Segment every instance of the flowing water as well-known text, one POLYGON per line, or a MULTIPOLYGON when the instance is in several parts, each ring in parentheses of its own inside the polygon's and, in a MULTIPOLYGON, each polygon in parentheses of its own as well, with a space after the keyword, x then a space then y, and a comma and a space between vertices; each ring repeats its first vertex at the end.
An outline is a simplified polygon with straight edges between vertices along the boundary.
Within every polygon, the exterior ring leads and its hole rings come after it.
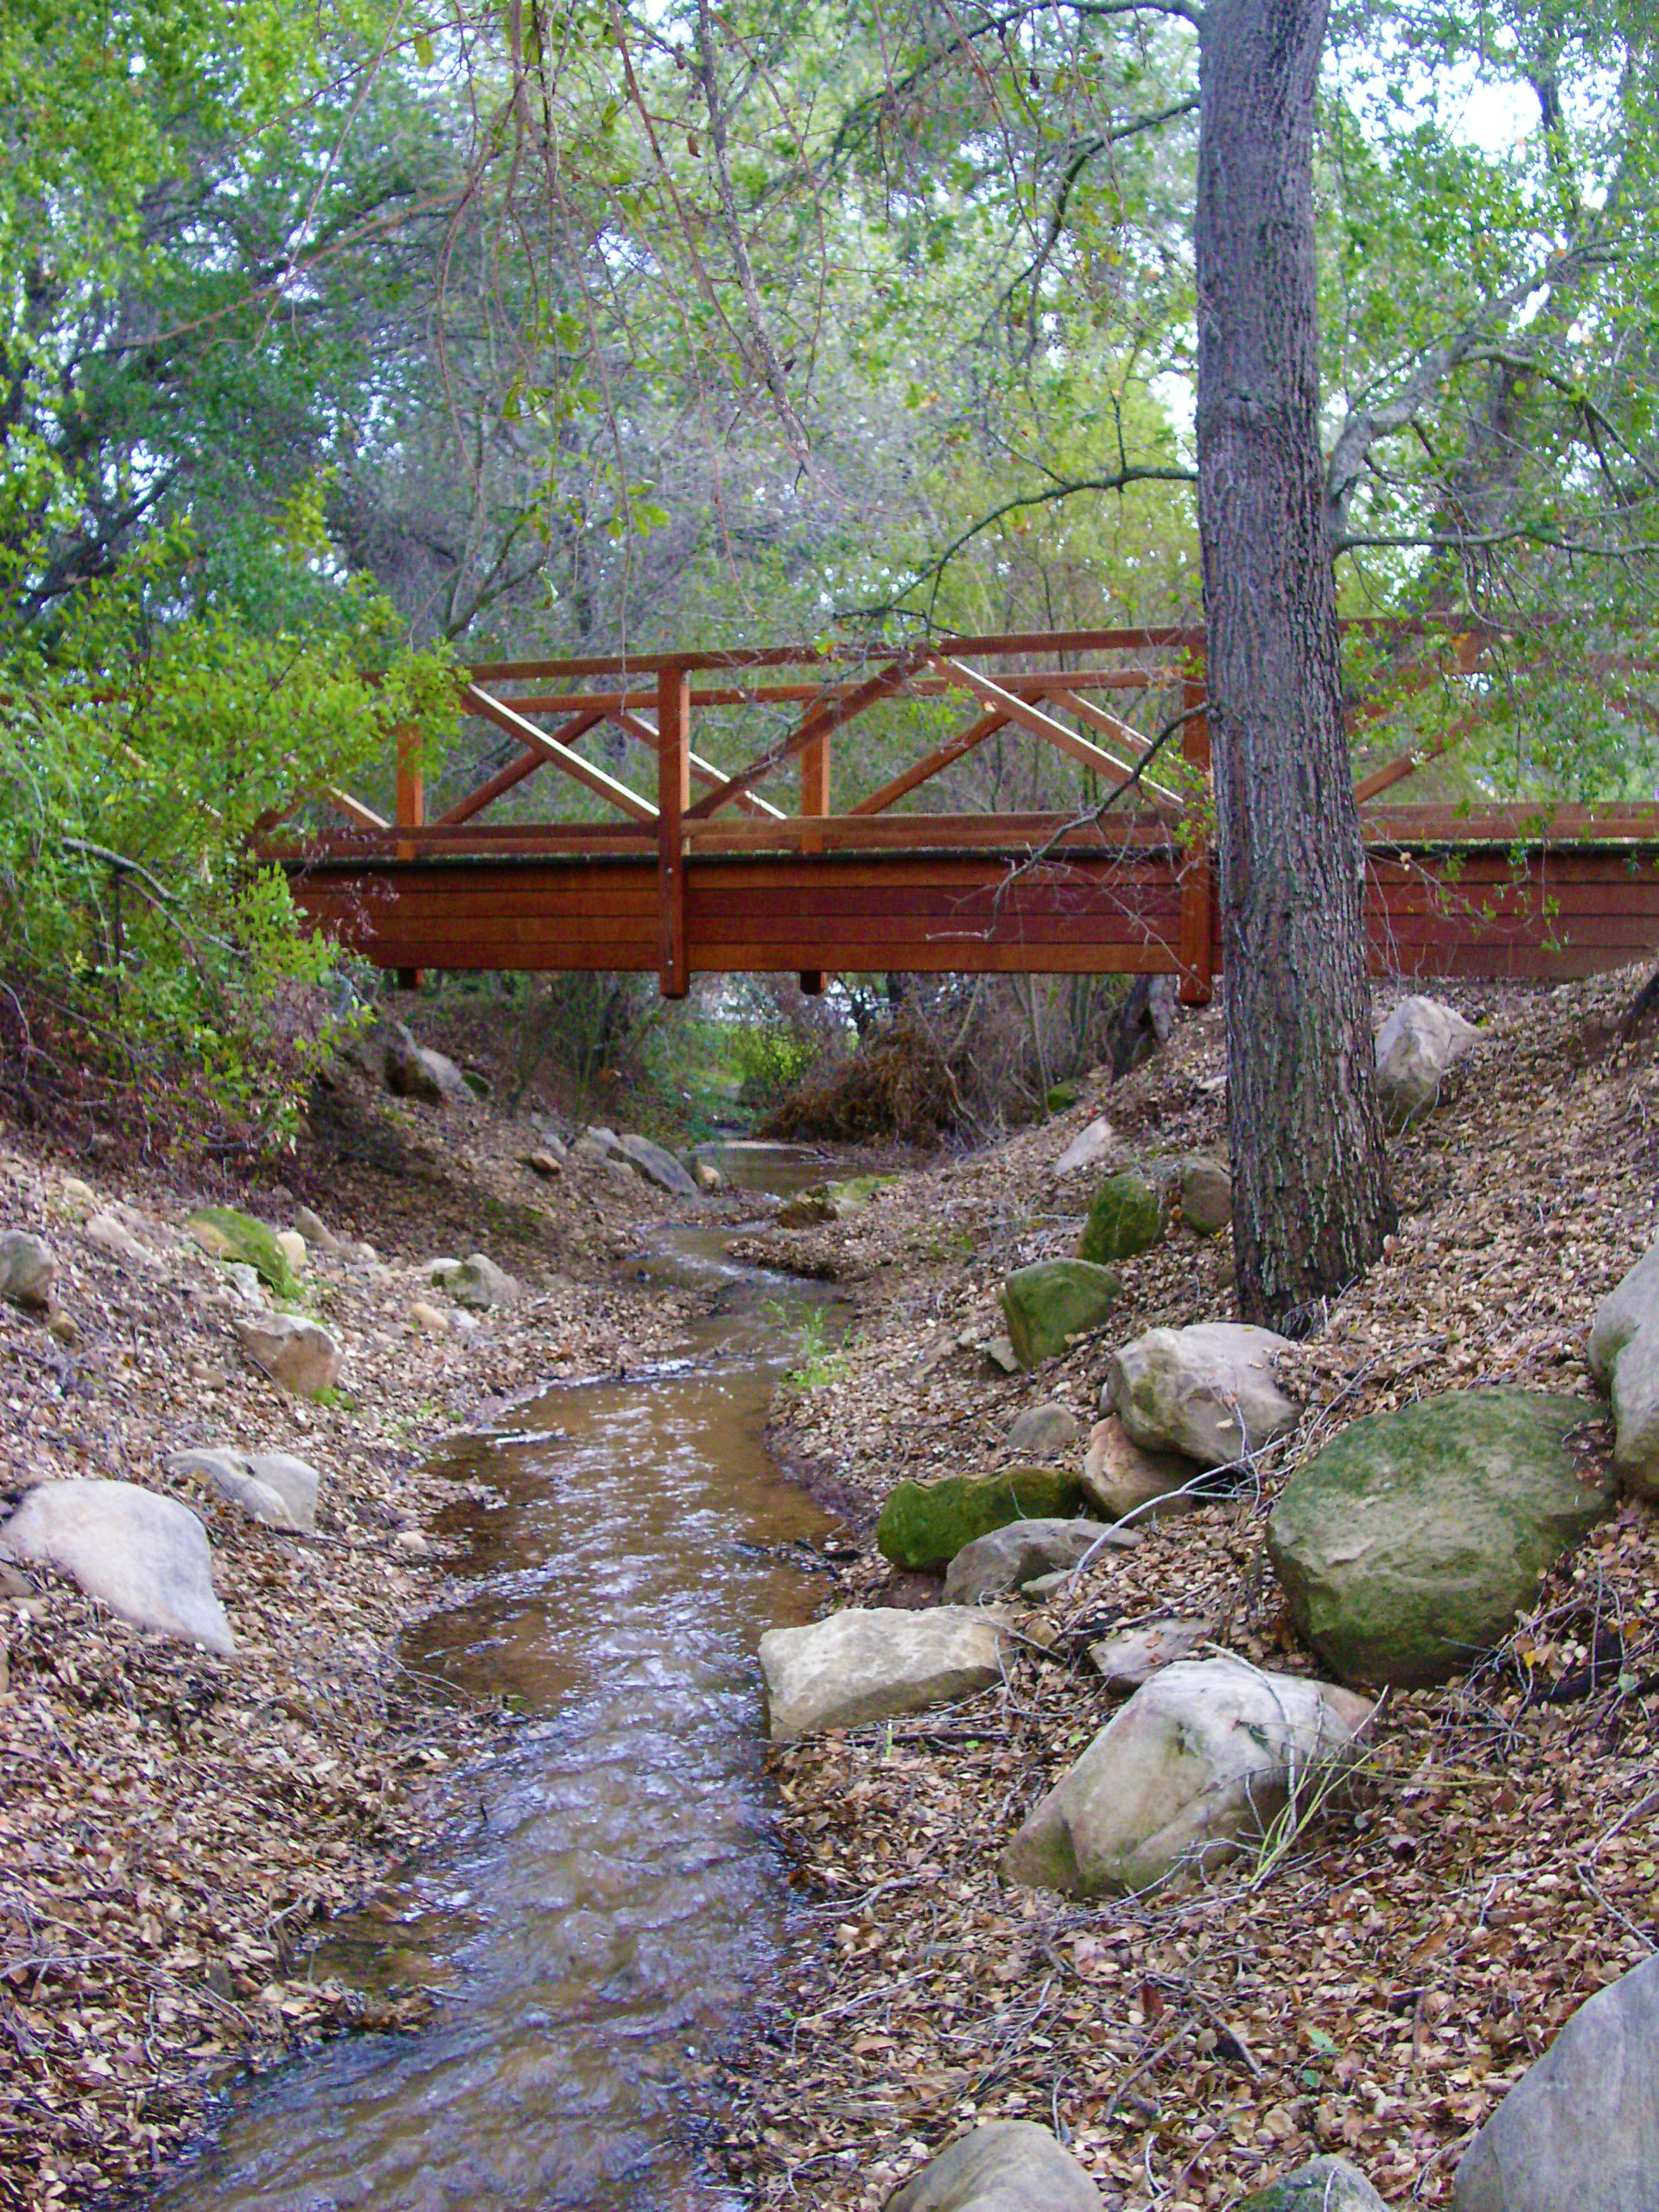
MULTIPOLYGON (((440 1524, 470 1544, 468 1594, 409 1637, 404 1657, 466 1691, 509 1694, 529 1717, 502 1758, 468 1777, 450 1840, 391 1886, 391 1918, 343 1922, 316 1964, 367 1987, 427 1983, 443 1992, 434 2022, 418 2035, 346 2037, 293 2062, 237 2098, 214 2146, 154 2200, 157 2212, 521 2212, 566 2206, 638 2212, 725 2212, 737 2201, 696 2160, 684 2122, 708 2049, 741 2013, 747 1991, 784 1941, 787 1908, 760 1770, 761 1722, 753 1652, 766 1626, 809 1618, 824 1586, 810 1564, 829 1522, 769 1462, 760 1439, 767 1407, 811 1293, 728 1262, 715 1231, 671 1230, 645 1262, 677 1280, 716 1280, 716 1313, 696 1329, 685 1358, 615 1383, 559 1389, 514 1415, 513 1430, 468 1439, 442 1462, 467 1488, 440 1524)), ((816 1179, 823 1163, 755 1147, 733 1148, 732 1179, 773 1190, 816 1179)))

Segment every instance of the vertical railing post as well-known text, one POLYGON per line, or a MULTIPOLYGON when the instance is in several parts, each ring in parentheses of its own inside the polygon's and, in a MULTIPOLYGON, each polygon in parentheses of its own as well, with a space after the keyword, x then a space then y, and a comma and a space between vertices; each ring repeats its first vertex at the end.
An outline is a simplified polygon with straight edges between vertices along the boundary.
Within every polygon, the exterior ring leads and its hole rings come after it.
MULTIPOLYGON (((804 855, 823 852, 823 836, 811 827, 812 821, 826 817, 830 810, 831 756, 830 738, 827 734, 810 741, 801 752, 800 811, 803 824, 801 849, 804 855)), ((823 970, 804 969, 799 972, 799 986, 804 995, 816 995, 822 993, 825 981, 823 970)))
MULTIPOLYGON (((401 724, 395 732, 395 826, 398 829, 422 827, 425 819, 422 734, 415 725, 401 724)), ((420 988, 423 971, 415 968, 400 968, 397 972, 397 988, 409 991, 420 988)), ((399 841, 395 847, 395 857, 401 861, 417 858, 416 846, 399 841)))
POLYGON ((1198 788, 1192 799, 1196 816, 1195 834, 1190 835, 1183 858, 1180 884, 1179 963, 1179 998, 1184 1005, 1208 1005, 1214 993, 1212 957, 1215 890, 1209 842, 1209 777, 1211 762, 1205 673, 1184 677, 1182 687, 1183 712, 1182 752, 1190 767, 1197 772, 1198 788))
POLYGON ((671 664, 659 671, 658 707, 658 764, 659 985, 663 996, 673 999, 685 998, 690 986, 686 931, 684 814, 690 801, 690 683, 684 667, 671 664))

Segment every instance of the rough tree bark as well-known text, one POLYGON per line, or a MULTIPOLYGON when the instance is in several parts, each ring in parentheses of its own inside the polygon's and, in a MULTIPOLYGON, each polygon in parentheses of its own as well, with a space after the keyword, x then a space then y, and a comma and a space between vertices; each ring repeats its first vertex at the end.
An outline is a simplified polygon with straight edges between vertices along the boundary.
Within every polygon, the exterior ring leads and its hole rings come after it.
POLYGON ((1342 720, 1335 598, 1318 432, 1318 347, 1312 184, 1312 133, 1326 0, 1208 0, 1201 22, 1199 181, 1197 219, 1198 496, 1218 836, 1238 1296, 1244 1317, 1295 1331, 1375 1259, 1395 1219, 1376 1096, 1363 912, 1363 845, 1342 720))

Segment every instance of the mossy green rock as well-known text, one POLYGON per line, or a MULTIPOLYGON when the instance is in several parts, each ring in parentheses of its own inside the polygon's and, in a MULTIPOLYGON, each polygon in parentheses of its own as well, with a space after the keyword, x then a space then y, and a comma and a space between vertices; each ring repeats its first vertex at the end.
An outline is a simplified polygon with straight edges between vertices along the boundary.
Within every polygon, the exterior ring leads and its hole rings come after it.
POLYGON ((188 1233, 201 1249, 219 1261, 250 1264, 276 1296, 288 1297, 296 1294, 297 1287, 287 1259, 273 1231, 257 1220, 228 1206, 208 1206, 192 1212, 186 1224, 188 1233))
POLYGON ((1342 1681, 1370 1687, 1430 1685, 1461 1671, 1507 1634, 1518 1611, 1533 1602, 1544 1571, 1611 1507, 1612 1486, 1582 1478, 1564 1440, 1569 1431, 1598 1416, 1595 1406, 1581 1399, 1494 1388, 1449 1393, 1355 1422, 1292 1477, 1268 1520, 1268 1548, 1298 1630, 1342 1681))
POLYGON ((1160 1194, 1151 1181, 1132 1169, 1109 1177, 1096 1192, 1077 1249, 1080 1260, 1102 1264, 1133 1257, 1161 1243, 1165 1233, 1164 1211, 1160 1194))
POLYGON ((1067 1338, 1103 1325, 1121 1296, 1121 1280, 1111 1268, 1079 1259, 1039 1262, 1013 1274, 1004 1282, 1001 1300, 1015 1357, 1027 1369, 1068 1350, 1067 1338))
POLYGON ((1363 2174, 1344 2161, 1329 2156, 1317 2158, 1297 2171, 1243 2200, 1236 2212, 1386 2212, 1385 2204, 1363 2174))
POLYGON ((877 1525, 877 1544, 883 1555, 899 1567, 919 1571, 944 1569, 967 1544, 1017 1519, 1074 1518, 1083 1510, 1084 1495, 1078 1477, 1062 1470, 1037 1466, 1015 1466, 986 1477, 953 1476, 931 1484, 904 1481, 887 1498, 877 1525))

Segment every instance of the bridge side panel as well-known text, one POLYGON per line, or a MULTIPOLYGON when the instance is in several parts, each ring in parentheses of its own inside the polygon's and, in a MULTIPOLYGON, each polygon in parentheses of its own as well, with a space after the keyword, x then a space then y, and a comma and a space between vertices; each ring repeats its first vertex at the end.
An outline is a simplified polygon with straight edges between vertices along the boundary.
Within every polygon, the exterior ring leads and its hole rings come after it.
POLYGON ((1659 950, 1659 850, 1631 845, 1512 853, 1492 846, 1452 854, 1443 848, 1372 854, 1368 870, 1368 920, 1374 973, 1407 976, 1544 982, 1567 980, 1623 966, 1659 950))

